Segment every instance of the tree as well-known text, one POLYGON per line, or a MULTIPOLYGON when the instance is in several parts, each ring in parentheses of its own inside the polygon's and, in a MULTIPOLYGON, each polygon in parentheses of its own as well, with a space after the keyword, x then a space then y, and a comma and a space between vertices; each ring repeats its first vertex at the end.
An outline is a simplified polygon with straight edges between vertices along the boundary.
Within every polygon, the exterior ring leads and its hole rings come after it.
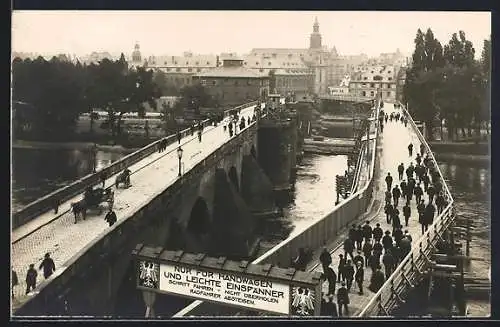
POLYGON ((213 108, 218 107, 219 104, 216 98, 212 96, 208 93, 206 88, 198 83, 193 85, 188 85, 182 88, 180 92, 181 98, 176 104, 177 110, 181 112, 186 108, 192 110, 198 114, 200 113, 199 109, 202 107, 206 107, 213 108))
POLYGON ((490 119, 491 95, 491 35, 490 38, 483 41, 483 47, 480 61, 481 73, 482 88, 481 105, 481 119, 483 122, 487 122, 486 127, 487 134, 489 131, 489 123, 490 119))

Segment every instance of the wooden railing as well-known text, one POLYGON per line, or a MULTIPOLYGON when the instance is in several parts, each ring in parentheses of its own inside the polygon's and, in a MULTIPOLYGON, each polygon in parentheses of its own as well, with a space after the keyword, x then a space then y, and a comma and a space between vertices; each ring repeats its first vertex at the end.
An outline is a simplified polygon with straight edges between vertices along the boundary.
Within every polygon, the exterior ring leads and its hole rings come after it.
POLYGON ((425 270, 430 262, 429 258, 434 249, 435 244, 439 241, 442 234, 454 220, 453 199, 451 193, 439 168, 432 152, 425 139, 406 109, 401 105, 421 143, 425 145, 426 150, 438 172, 444 187, 446 200, 448 204, 441 214, 437 216, 433 223, 419 240, 415 242, 410 253, 401 262, 394 272, 373 297, 359 315, 361 317, 389 316, 392 309, 399 304, 404 296, 417 282, 422 277, 425 270))
MULTIPOLYGON (((56 199, 60 204, 83 192, 87 187, 95 185, 100 182, 100 177, 102 173, 109 177, 122 171, 126 168, 144 159, 157 151, 159 143, 166 139, 168 145, 175 143, 177 139, 176 135, 170 135, 154 142, 114 162, 95 173, 90 174, 79 179, 69 185, 48 194, 27 205, 20 210, 12 214, 12 228, 16 228, 22 225, 44 213, 52 209, 56 199)), ((249 103, 242 105, 224 112, 224 117, 228 116, 231 110, 237 109, 242 109, 256 104, 257 100, 249 103)), ((190 128, 181 131, 181 136, 184 137, 190 134, 190 128)), ((200 122, 204 127, 209 123, 209 119, 200 122)), ((60 215, 65 214, 62 211, 60 215)))

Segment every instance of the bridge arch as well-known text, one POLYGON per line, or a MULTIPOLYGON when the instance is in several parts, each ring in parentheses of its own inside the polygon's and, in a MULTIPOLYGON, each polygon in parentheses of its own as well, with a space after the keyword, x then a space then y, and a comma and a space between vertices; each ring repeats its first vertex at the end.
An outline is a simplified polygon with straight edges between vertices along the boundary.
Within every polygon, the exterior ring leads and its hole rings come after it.
POLYGON ((233 165, 230 169, 228 174, 229 178, 238 192, 239 192, 239 183, 237 170, 233 165))
POLYGON ((197 236, 201 236, 204 235, 209 234, 210 230, 211 223, 211 219, 207 204, 203 197, 198 197, 194 204, 192 208, 187 226, 187 231, 197 236))

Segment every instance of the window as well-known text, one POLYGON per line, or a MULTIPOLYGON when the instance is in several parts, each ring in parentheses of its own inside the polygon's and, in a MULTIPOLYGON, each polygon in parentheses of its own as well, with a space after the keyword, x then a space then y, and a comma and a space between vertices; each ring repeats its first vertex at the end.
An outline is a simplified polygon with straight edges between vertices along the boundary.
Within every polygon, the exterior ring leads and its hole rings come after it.
POLYGON ((391 71, 388 71, 388 74, 391 74, 391 71))
POLYGON ((210 62, 207 61, 207 65, 210 65, 210 62))
POLYGON ((169 72, 170 72, 171 69, 170 68, 166 68, 166 71, 169 72))
POLYGON ((374 83, 370 83, 370 87, 373 88, 375 87, 375 84, 374 83))
POLYGON ((258 65, 258 62, 256 62, 255 65, 258 65))
POLYGON ((236 80, 234 83, 235 86, 238 86, 239 84, 240 83, 236 80))
POLYGON ((176 68, 176 72, 180 72, 182 70, 180 68, 176 68))
POLYGON ((188 72, 192 72, 192 68, 188 68, 188 72))
POLYGON ((166 65, 169 63, 166 61, 163 63, 166 65))
POLYGON ((270 62, 268 62, 268 65, 271 66, 273 64, 270 62))
POLYGON ((374 91, 370 91, 370 95, 373 96, 374 96, 374 91))
POLYGON ((362 96, 366 96, 366 91, 362 91, 362 96))
POLYGON ((259 69, 259 73, 260 71, 261 73, 265 70, 263 69, 259 69))
POLYGON ((245 60, 244 65, 247 65, 247 62, 245 60))
POLYGON ((212 82, 212 86, 213 84, 214 86, 218 84, 217 83, 216 80, 213 80, 212 82))
POLYGON ((190 65, 189 64, 189 62, 186 62, 186 66, 190 65))
POLYGON ((207 81, 205 80, 201 80, 201 85, 206 85, 207 83, 207 81))
POLYGON ((197 65, 199 65, 199 62, 194 63, 197 65))
POLYGON ((366 87, 366 83, 362 83, 362 86, 365 87, 366 87))
POLYGON ((387 96, 391 97, 389 96, 391 96, 391 92, 389 92, 391 91, 387 92, 387 96))
POLYGON ((363 80, 367 80, 367 77, 365 76, 364 75, 363 80))
POLYGON ((199 68, 197 68, 197 72, 201 72, 201 69, 199 68))
POLYGON ((174 64, 177 65, 177 61, 175 61, 174 64))
POLYGON ((392 79, 392 77, 388 77, 388 80, 391 81, 392 79))

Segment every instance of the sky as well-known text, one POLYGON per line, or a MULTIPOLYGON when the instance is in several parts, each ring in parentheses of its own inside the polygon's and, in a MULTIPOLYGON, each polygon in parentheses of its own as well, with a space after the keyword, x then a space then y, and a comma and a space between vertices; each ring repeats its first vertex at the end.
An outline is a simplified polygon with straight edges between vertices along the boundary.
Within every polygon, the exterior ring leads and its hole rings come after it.
POLYGON ((335 46, 339 54, 346 55, 365 53, 369 56, 377 56, 383 52, 393 52, 397 49, 410 56, 413 51, 415 37, 418 27, 424 31, 431 28, 435 36, 444 46, 454 33, 463 30, 476 49, 476 57, 480 56, 483 43, 491 34, 491 12, 445 12, 317 11, 107 11, 14 11, 12 15, 12 50, 19 52, 32 52, 51 55, 65 53, 81 56, 96 51, 107 51, 114 55, 123 52, 130 55, 136 42, 139 43, 143 57, 151 55, 181 55, 185 50, 198 54, 216 54, 224 52, 249 53, 252 48, 307 48, 314 19, 318 18, 323 44, 331 48, 335 46))

